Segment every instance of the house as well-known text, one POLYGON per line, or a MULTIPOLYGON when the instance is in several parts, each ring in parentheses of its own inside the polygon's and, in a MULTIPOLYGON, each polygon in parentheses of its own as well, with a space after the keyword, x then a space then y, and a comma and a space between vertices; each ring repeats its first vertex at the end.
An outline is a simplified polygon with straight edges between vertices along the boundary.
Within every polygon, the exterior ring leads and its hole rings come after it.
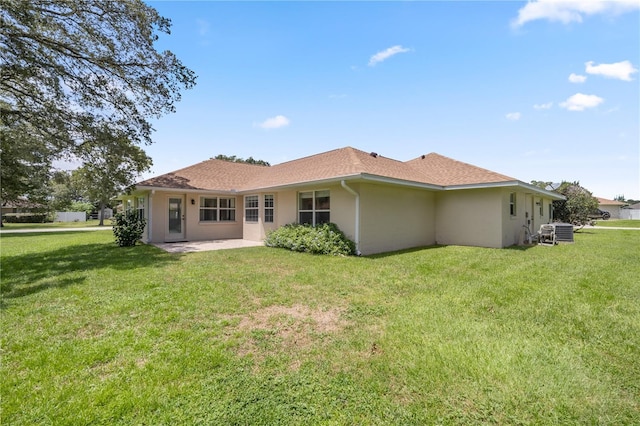
POLYGON ((620 218, 622 219, 633 220, 640 220, 640 203, 634 203, 636 204, 629 205, 621 208, 620 213, 620 218))
POLYGON ((621 213, 620 209, 626 205, 626 203, 618 201, 605 199, 605 198, 596 197, 598 201, 600 210, 608 212, 611 216, 612 219, 621 219, 621 213))
POLYGON ((405 162, 347 147, 267 167, 212 159, 137 183, 135 191, 122 198, 126 209, 135 209, 148 220, 144 238, 146 242, 186 241, 239 238, 261 242, 269 231, 290 223, 335 223, 355 242, 360 253, 369 254, 436 244, 478 246, 500 248, 522 243, 525 225, 535 232, 541 224, 550 222, 552 215, 552 201, 564 198, 560 195, 507 176, 433 153, 405 162))

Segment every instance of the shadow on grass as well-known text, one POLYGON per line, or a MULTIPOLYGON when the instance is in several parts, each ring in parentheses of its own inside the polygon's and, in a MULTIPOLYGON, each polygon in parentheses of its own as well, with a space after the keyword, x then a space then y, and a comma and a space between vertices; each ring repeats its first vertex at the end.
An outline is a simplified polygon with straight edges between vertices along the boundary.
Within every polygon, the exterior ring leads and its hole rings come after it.
MULTIPOLYGON (((3 299, 19 298, 52 288, 62 288, 83 283, 86 278, 83 273, 88 271, 100 269, 136 272, 138 268, 155 267, 180 260, 181 255, 170 255, 153 246, 147 245, 139 245, 132 247, 119 247, 112 242, 65 245, 51 250, 3 257, 2 262, 2 282, 0 288, 3 299), (70 273, 80 273, 80 276, 64 277, 70 273)), ((3 236, 3 240, 10 238, 22 238, 29 236, 44 234, 14 234, 3 236)), ((66 233, 56 233, 55 236, 61 237, 66 233)), ((30 244, 29 240, 25 238, 25 244, 30 244)))
POLYGON ((362 256, 362 258, 369 259, 380 259, 405 254, 435 249, 439 249, 447 247, 446 245, 433 245, 431 246, 424 246, 405 249, 396 251, 380 253, 366 256, 362 256))

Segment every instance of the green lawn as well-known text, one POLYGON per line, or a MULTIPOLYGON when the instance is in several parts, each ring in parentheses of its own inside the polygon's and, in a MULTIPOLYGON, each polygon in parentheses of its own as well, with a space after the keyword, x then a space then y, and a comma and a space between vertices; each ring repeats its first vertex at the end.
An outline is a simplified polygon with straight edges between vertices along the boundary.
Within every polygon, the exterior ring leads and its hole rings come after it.
POLYGON ((434 247, 374 257, 342 258, 316 256, 263 247, 177 255, 148 246, 117 248, 110 233, 6 234, 1 237, 2 285, 1 424, 408 424, 640 424, 640 231, 589 229, 576 234, 576 244, 499 250, 467 247, 434 247))
MULTIPOLYGON (((1 230, 33 229, 58 228, 73 228, 92 227, 99 226, 99 220, 88 220, 85 222, 59 222, 37 223, 5 223, 1 230)), ((106 219, 104 222, 104 226, 112 227, 112 223, 110 219, 106 219)))
POLYGON ((612 219, 608 220, 597 220, 596 223, 597 226, 614 227, 640 228, 640 220, 619 220, 612 219))

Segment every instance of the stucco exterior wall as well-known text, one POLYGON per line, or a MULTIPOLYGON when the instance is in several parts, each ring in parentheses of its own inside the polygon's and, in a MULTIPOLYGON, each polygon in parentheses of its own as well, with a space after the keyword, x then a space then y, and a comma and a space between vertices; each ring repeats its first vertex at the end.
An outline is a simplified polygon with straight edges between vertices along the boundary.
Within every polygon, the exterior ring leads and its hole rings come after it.
MULTIPOLYGON (((503 196, 502 190, 491 188, 487 189, 472 189, 445 191, 437 193, 435 197, 436 201, 435 215, 436 231, 435 240, 437 244, 452 245, 462 245, 498 248, 503 247, 503 228, 502 224, 503 196)), ((508 192, 507 195, 507 214, 509 214, 508 205, 508 192)))
POLYGON ((389 185, 364 183, 357 186, 351 184, 360 194, 360 251, 366 255, 434 244, 435 240, 434 192, 389 185))

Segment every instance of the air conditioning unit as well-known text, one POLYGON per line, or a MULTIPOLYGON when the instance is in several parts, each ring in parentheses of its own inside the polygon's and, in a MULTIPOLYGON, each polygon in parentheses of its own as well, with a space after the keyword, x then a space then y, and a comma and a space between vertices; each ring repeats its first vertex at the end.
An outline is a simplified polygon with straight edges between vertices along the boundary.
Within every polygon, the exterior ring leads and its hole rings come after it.
POLYGON ((574 241, 573 225, 566 223, 553 223, 555 230, 555 234, 556 242, 573 243, 574 241))

